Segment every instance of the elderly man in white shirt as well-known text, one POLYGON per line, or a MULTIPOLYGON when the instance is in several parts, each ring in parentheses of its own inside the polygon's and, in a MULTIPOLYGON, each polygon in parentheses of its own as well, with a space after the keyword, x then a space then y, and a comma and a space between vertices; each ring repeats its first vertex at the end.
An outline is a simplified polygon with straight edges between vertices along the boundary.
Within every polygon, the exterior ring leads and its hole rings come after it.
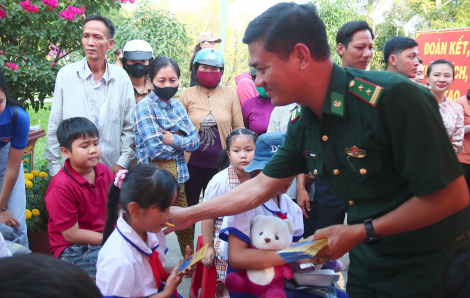
POLYGON ((133 130, 133 115, 135 107, 135 102, 132 84, 127 74, 121 67, 107 63, 106 54, 113 46, 114 25, 109 19, 96 15, 92 15, 85 18, 82 36, 82 43, 86 58, 81 61, 64 66, 57 75, 47 134, 47 144, 45 157, 48 161, 51 175, 55 175, 61 169, 60 156, 60 147, 56 134, 58 125, 62 120, 74 117, 86 117, 95 124, 98 129, 102 153, 100 161, 110 168, 115 175, 119 169, 128 168, 135 156, 133 148, 135 137, 133 130))

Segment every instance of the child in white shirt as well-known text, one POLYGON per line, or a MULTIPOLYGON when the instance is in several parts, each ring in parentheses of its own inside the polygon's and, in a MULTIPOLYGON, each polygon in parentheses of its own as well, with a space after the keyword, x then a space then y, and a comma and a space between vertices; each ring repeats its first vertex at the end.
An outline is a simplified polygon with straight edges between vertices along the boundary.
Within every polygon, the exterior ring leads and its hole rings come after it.
MULTIPOLYGON (((249 211, 237 215, 225 217, 220 232, 219 236, 222 241, 221 248, 224 259, 229 261, 229 265, 227 273, 234 272, 238 269, 251 270, 259 270, 281 265, 286 263, 273 251, 265 251, 250 248, 250 232, 255 215, 276 216, 284 219, 286 218, 293 222, 295 227, 292 242, 297 242, 302 238, 304 230, 302 212, 299 206, 296 204, 285 194, 291 183, 285 185, 266 203, 249 211)), ((247 172, 253 172, 258 175, 263 168, 274 154, 284 139, 284 133, 267 133, 260 136, 256 141, 255 154, 253 160, 244 170, 247 172)), ((248 295, 240 293, 230 293, 230 297, 235 297, 248 295)))
MULTIPOLYGON (((250 173, 244 171, 245 167, 253 160, 257 135, 253 131, 244 128, 235 130, 226 138, 226 148, 221 154, 219 164, 219 173, 214 176, 209 183, 205 191, 204 201, 208 201, 221 195, 233 188, 250 179, 250 173)), ((217 270, 217 279, 223 282, 225 279, 227 268, 227 263, 221 256, 219 233, 222 224, 223 216, 215 219, 203 220, 201 223, 201 227, 204 244, 209 244, 208 248, 202 261, 205 266, 210 268, 214 264, 217 270)), ((228 296, 228 292, 222 284, 217 288, 221 296, 228 296)))
MULTIPOLYGON (((129 170, 120 170, 117 175, 108 195, 109 199, 107 203, 108 215, 103 237, 103 246, 98 256, 97 267, 96 283, 104 297, 126 297, 179 298, 176 289, 182 280, 182 276, 188 277, 192 274, 193 268, 184 271, 182 275, 177 275, 177 268, 165 268, 165 254, 167 250, 165 236, 162 230, 165 226, 170 214, 169 208, 174 201, 179 190, 179 185, 169 171, 158 168, 150 164, 140 164, 129 170), (124 210, 118 218, 119 206, 124 210)), ((190 256, 189 246, 186 246, 186 259, 190 256)))

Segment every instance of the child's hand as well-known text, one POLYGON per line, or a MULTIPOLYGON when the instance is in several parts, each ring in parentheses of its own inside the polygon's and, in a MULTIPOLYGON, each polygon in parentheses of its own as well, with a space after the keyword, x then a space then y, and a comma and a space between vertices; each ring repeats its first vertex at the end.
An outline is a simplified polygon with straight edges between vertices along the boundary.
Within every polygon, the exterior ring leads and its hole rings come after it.
POLYGON ((171 297, 175 291, 182 280, 182 275, 177 275, 178 269, 178 267, 175 267, 172 271, 166 282, 163 292, 166 294, 163 294, 167 297, 171 297))
MULTIPOLYGON (((190 278, 195 270, 195 265, 192 266, 183 271, 181 275, 185 277, 186 278, 190 278)), ((189 259, 191 257, 190 248, 189 246, 186 246, 185 260, 189 259)))
POLYGON ((203 265, 207 267, 207 268, 211 268, 214 259, 215 253, 213 247, 208 247, 202 260, 203 265))

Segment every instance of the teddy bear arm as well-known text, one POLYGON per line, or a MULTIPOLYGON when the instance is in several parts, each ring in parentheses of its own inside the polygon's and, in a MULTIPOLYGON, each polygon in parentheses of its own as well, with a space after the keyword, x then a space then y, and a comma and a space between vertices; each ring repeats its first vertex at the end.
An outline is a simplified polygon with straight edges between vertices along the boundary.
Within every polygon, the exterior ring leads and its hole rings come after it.
POLYGON ((283 267, 283 275, 285 278, 289 280, 293 278, 294 273, 292 268, 290 264, 284 264, 283 267))

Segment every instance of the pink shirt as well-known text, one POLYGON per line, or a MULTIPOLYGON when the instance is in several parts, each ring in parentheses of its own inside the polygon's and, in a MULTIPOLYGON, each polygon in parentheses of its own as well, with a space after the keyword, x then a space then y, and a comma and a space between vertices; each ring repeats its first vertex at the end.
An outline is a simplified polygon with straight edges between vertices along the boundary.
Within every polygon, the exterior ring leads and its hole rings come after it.
POLYGON ((439 108, 445 127, 450 138, 452 144, 456 153, 461 153, 464 149, 463 145, 464 131, 464 115, 462 106, 450 100, 446 97, 443 103, 439 104, 439 108))
POLYGON ((45 199, 46 207, 49 213, 48 230, 49 234, 50 248, 55 257, 59 257, 60 253, 69 246, 75 244, 66 241, 61 232, 70 228, 78 222, 79 228, 97 232, 101 232, 105 226, 107 194, 110 185, 114 178, 111 170, 102 163, 98 163, 95 169, 95 184, 92 185, 71 167, 68 158, 63 167, 52 179, 47 190, 45 199))

